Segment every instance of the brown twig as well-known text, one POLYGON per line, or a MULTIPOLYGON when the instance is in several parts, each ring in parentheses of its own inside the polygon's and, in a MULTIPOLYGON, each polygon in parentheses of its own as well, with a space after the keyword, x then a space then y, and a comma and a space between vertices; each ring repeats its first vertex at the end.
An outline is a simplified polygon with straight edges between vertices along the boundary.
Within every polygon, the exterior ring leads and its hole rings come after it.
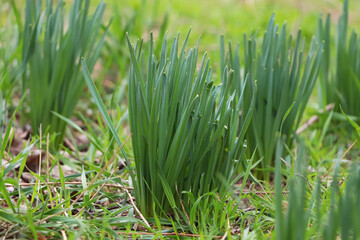
POLYGON ((344 159, 348 152, 353 148, 356 143, 357 143, 358 139, 356 139, 349 147, 344 153, 341 158, 342 159, 344 159))
MULTIPOLYGON (((300 134, 309 127, 319 120, 319 115, 314 115, 316 116, 313 116, 306 122, 296 130, 296 134, 300 134)), ((325 107, 325 111, 329 111, 333 109, 335 105, 332 103, 330 104, 329 104, 325 107)), ((324 112, 324 110, 320 110, 319 113, 320 114, 324 112)))
MULTIPOLYGON (((47 135, 47 141, 46 158, 46 168, 47 182, 50 182, 50 170, 49 155, 50 155, 49 150, 49 132, 47 135)), ((50 199, 52 199, 52 193, 50 188, 49 185, 47 186, 48 190, 50 199)), ((51 207, 51 208, 55 208, 54 207, 53 201, 50 201, 51 207)))
MULTIPOLYGON (((276 192, 272 191, 258 191, 254 190, 256 191, 252 190, 243 190, 242 193, 247 194, 251 193, 258 194, 273 194, 276 192)), ((282 191, 283 194, 288 194, 288 191, 282 191)))
POLYGON ((247 212, 256 210, 256 208, 254 207, 248 207, 250 208, 243 209, 242 212, 247 212))
POLYGON ((63 240, 67 240, 67 238, 66 234, 64 230, 62 230, 60 231, 63 238, 63 240))
MULTIPOLYGON (((347 153, 353 148, 356 143, 357 143, 358 139, 356 139, 349 147, 342 155, 340 159, 344 159, 347 153)), ((332 171, 335 166, 335 164, 333 164, 327 171, 324 175, 324 176, 328 176, 328 174, 332 171)))
POLYGON ((292 167, 289 163, 284 160, 286 159, 280 158, 283 163, 288 167, 291 168, 292 167))
POLYGON ((229 229, 230 231, 230 222, 228 216, 228 214, 226 214, 227 216, 227 224, 228 228, 225 233, 223 237, 220 239, 223 240, 227 239, 228 231, 229 229))
POLYGON ((190 227, 191 225, 190 219, 186 211, 185 210, 183 203, 177 188, 177 183, 175 186, 176 191, 180 201, 181 207, 182 205, 183 212, 184 212, 189 224, 190 227))
POLYGON ((2 240, 8 239, 7 235, 11 230, 13 227, 14 229, 14 225, 11 225, 7 230, 2 239, 4 239, 2 240))
POLYGON ((136 206, 133 200, 132 201, 132 196, 131 196, 129 191, 126 188, 125 190, 129 198, 130 202, 134 208, 137 213, 138 213, 140 217, 144 222, 146 225, 146 226, 150 228, 150 225, 144 217, 140 211, 136 206))
MULTIPOLYGON (((38 183, 40 182, 42 161, 42 124, 40 124, 40 146, 39 163, 38 169, 39 173, 39 177, 36 182, 38 183)), ((40 196, 40 185, 37 186, 38 196, 40 196)), ((36 204, 37 206, 39 203, 39 197, 37 197, 36 204)))
MULTIPOLYGON (((161 233, 163 237, 164 236, 178 236, 195 237, 204 237, 208 239, 217 238, 215 239, 220 239, 223 237, 221 236, 212 236, 193 234, 181 233, 177 233, 173 232, 175 233, 161 233)), ((154 235, 157 233, 143 232, 135 232, 137 233, 131 232, 118 232, 119 234, 129 236, 134 234, 145 235, 154 235)))

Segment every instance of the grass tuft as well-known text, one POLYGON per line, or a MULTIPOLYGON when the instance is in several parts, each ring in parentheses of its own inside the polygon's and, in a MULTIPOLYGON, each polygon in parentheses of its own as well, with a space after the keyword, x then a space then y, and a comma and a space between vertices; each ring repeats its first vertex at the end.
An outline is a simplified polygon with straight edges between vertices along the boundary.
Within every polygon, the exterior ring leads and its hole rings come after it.
POLYGON ((358 103, 358 98, 360 91, 360 38, 354 30, 350 31, 349 28, 349 1, 345 0, 343 4, 343 12, 338 21, 337 26, 335 50, 336 54, 334 57, 330 47, 332 42, 330 27, 330 15, 328 15, 325 24, 323 22, 321 16, 319 17, 318 32, 318 41, 324 41, 325 43, 322 68, 322 74, 320 74, 320 79, 321 81, 319 94, 320 96, 321 106, 324 107, 328 104, 332 103, 336 103, 336 110, 340 113, 340 105, 346 114, 357 117, 360 117, 360 106, 358 103), (331 67, 335 65, 335 69, 331 67))
POLYGON ((234 90, 243 87, 244 78, 255 84, 248 84, 248 88, 245 95, 244 104, 244 109, 248 109, 252 100, 251 89, 256 83, 257 89, 254 112, 246 138, 250 155, 257 149, 256 160, 263 159, 260 163, 260 167, 263 172, 258 172, 258 176, 265 179, 269 180, 269 168, 274 166, 274 161, 276 145, 276 136, 279 134, 285 137, 285 143, 290 147, 294 132, 299 125, 307 103, 316 81, 318 74, 321 60, 322 46, 317 46, 314 38, 311 44, 308 55, 305 52, 305 40, 299 30, 295 40, 295 46, 293 46, 292 35, 288 36, 286 30, 286 23, 280 28, 275 23, 275 17, 273 14, 270 19, 265 33, 262 40, 262 45, 260 50, 257 49, 257 45, 256 34, 249 38, 245 33, 244 38, 244 70, 241 72, 239 57, 239 46, 236 49, 234 54, 230 48, 226 59, 225 54, 224 40, 221 40, 221 60, 222 64, 228 63, 235 70, 233 86, 234 90))
MULTIPOLYGON (((168 56, 166 39, 164 38, 159 62, 155 60, 153 38, 151 33, 149 47, 149 59, 145 61, 140 42, 133 47, 128 38, 128 44, 131 55, 131 65, 129 77, 129 116, 136 170, 136 178, 134 182, 135 196, 142 212, 147 216, 152 216, 155 212, 162 216, 181 208, 181 204, 187 205, 183 191, 190 191, 196 198, 210 191, 224 192, 228 187, 240 167, 243 160, 244 148, 243 139, 247 124, 239 124, 238 120, 243 98, 235 99, 235 93, 227 83, 232 81, 234 72, 225 68, 222 78, 223 84, 216 86, 211 78, 211 70, 208 59, 204 56, 197 71, 198 46, 190 49, 187 55, 185 51, 188 34, 178 56, 179 36, 175 37, 168 56), (155 203, 155 211, 151 206, 155 203)), ((251 116, 251 110, 242 112, 243 116, 251 116)))
POLYGON ((57 134, 54 147, 58 148, 62 142, 65 134, 66 123, 52 113, 57 112, 65 117, 70 117, 84 89, 84 82, 79 74, 80 68, 80 57, 87 57, 89 69, 92 70, 99 56, 101 48, 104 42, 105 34, 100 34, 102 26, 101 22, 105 8, 104 2, 100 3, 93 14, 94 15, 90 15, 90 0, 83 1, 77 0, 72 3, 68 21, 65 20, 65 15, 64 11, 65 3, 61 0, 54 6, 53 1, 46 1, 46 6, 44 11, 42 11, 42 1, 33 1, 29 0, 26 2, 25 17, 25 22, 23 36, 23 64, 27 64, 28 67, 23 76, 23 84, 24 88, 29 90, 30 114, 32 129, 34 134, 39 134, 40 123, 44 130, 57 134), (100 40, 97 36, 101 36, 100 40))

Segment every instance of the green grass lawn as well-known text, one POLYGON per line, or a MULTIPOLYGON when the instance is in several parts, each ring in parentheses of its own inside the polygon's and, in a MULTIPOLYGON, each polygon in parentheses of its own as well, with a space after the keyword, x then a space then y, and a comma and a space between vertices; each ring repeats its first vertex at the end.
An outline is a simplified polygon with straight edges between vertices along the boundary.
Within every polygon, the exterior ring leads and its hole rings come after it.
POLYGON ((360 1, 349 0, 347 33, 337 34, 338 20, 343 13, 343 1, 248 0, 152 1, 106 0, 104 14, 99 0, 62 2, 34 1, 0 0, 0 211, 0 239, 356 239, 360 238, 360 142, 359 112, 349 112, 345 106, 357 106, 360 93, 360 41, 356 34, 349 44, 351 31, 360 32, 360 1), (324 38, 317 35, 319 14, 324 19, 329 12, 330 16, 329 50, 325 47, 324 38), (337 81, 337 87, 324 89, 325 76, 330 81, 337 81), (332 91, 334 98, 320 101, 325 91, 332 91), (275 12, 275 25, 268 23, 275 12), (303 36, 297 41, 299 27, 303 36), (285 21, 286 31, 280 31, 285 21))

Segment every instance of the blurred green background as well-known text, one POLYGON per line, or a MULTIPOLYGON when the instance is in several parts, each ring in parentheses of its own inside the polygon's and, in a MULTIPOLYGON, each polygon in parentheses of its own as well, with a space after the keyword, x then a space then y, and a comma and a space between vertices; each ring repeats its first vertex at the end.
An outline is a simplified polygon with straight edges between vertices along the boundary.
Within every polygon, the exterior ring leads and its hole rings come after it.
MULTIPOLYGON (((200 47, 199 49, 201 56, 206 50, 212 66, 216 69, 219 62, 219 35, 224 35, 226 42, 231 42, 233 46, 240 43, 240 51, 242 51, 244 33, 250 34, 256 32, 261 36, 272 13, 276 14, 275 22, 281 25, 286 22, 288 31, 295 34, 300 27, 308 44, 316 33, 319 14, 325 16, 330 12, 332 20, 332 33, 334 37, 336 30, 336 23, 342 11, 342 1, 338 0, 262 0, 173 0, 169 1, 163 0, 107 0, 106 18, 112 19, 110 34, 114 40, 112 46, 108 50, 110 55, 115 51, 120 51, 127 55, 125 39, 125 32, 129 32, 133 43, 138 39, 148 40, 150 31, 154 33, 155 41, 161 43, 157 38, 162 38, 161 31, 167 31, 168 39, 172 39, 179 32, 183 40, 191 27, 191 30, 188 47, 195 46, 201 35, 200 47), (119 48, 123 50, 113 50, 119 48), (118 45, 119 41, 122 47, 118 45)), ((350 1, 350 28, 360 29, 360 1, 350 1)), ((122 76, 126 75, 126 63, 119 59, 117 61, 122 76)), ((95 7, 99 0, 95 0, 93 6, 95 7)))
MULTIPOLYGON (((157 33, 165 14, 168 13, 168 36, 172 37, 179 32, 184 35, 191 26, 193 34, 190 37, 190 45, 194 45, 201 34, 201 49, 206 49, 212 52, 218 49, 219 36, 224 35, 227 40, 235 43, 242 42, 244 32, 249 32, 257 30, 263 31, 272 13, 276 13, 276 22, 282 24, 285 20, 288 24, 288 30, 294 33, 301 27, 303 33, 308 40, 316 33, 317 20, 320 13, 324 15, 331 13, 333 23, 336 22, 342 11, 342 1, 336 0, 237 0, 183 0, 179 1, 153 0, 149 1, 141 0, 108 0, 108 17, 119 14, 123 20, 122 24, 126 24, 126 22, 136 11, 137 17, 135 27, 129 35, 135 35, 142 37, 146 40, 150 31, 157 33), (140 28, 143 30, 143 35, 141 35, 140 28)), ((360 19, 360 1, 354 0, 350 2, 350 25, 359 29, 360 19)))

